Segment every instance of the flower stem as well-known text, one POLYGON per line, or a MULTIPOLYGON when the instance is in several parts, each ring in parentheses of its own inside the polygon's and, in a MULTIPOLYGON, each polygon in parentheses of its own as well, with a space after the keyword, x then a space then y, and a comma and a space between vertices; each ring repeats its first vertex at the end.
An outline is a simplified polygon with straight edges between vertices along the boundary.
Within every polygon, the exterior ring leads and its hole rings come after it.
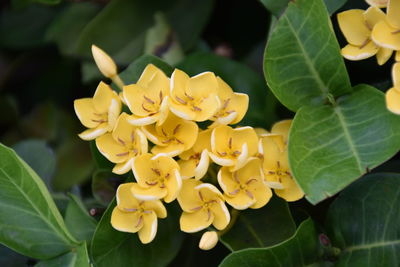
POLYGON ((117 85, 121 92, 122 90, 125 85, 124 83, 118 74, 116 75, 111 78, 113 82, 117 85))

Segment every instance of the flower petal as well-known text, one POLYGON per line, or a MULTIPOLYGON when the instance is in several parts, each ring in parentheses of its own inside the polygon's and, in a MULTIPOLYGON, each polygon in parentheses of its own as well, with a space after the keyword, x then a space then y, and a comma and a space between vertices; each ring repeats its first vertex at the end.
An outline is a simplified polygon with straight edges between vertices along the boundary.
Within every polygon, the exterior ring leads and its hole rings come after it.
POLYGON ((94 107, 93 100, 90 98, 81 98, 83 99, 78 99, 74 101, 74 109, 77 116, 80 121, 85 127, 90 128, 94 128, 98 126, 99 124, 100 123, 96 121, 96 116, 97 112, 94 107))
POLYGON ((107 132, 108 130, 108 125, 107 123, 103 123, 98 126, 99 127, 88 129, 84 131, 78 135, 81 139, 88 141, 93 140, 101 136, 107 132))
POLYGON ((304 196, 303 192, 294 180, 294 179, 287 176, 285 176, 287 177, 282 179, 283 189, 274 189, 275 193, 280 197, 284 199, 289 202, 296 201, 300 199, 304 196))
POLYGON ((380 47, 376 55, 378 64, 381 65, 385 64, 390 58, 392 55, 394 50, 382 47, 380 47))
POLYGON ((251 208, 256 209, 260 208, 264 206, 268 203, 272 196, 272 192, 270 188, 265 185, 260 179, 249 184, 249 188, 248 189, 254 197, 256 201, 255 202, 255 203, 251 205, 251 208))
POLYGON ((223 197, 220 191, 213 185, 209 183, 202 183, 193 188, 199 192, 199 196, 203 201, 207 202, 220 199, 223 200, 223 197))
POLYGON ((276 123, 272 126, 271 133, 273 134, 277 134, 282 135, 284 142, 287 143, 288 139, 289 132, 292 122, 292 120, 283 120, 276 123))
POLYGON ((230 214, 224 202, 222 201, 217 201, 219 202, 213 204, 210 208, 214 215, 213 225, 216 229, 221 230, 223 230, 229 224, 230 220, 230 214))
POLYGON ((378 53, 379 49, 380 48, 373 43, 375 42, 369 41, 364 47, 356 46, 349 44, 345 46, 345 47, 341 49, 341 53, 344 58, 355 61, 362 60, 373 56, 378 53))
POLYGON ((164 198, 167 194, 167 189, 165 188, 161 188, 157 185, 144 188, 137 184, 133 184, 131 188, 131 191, 135 198, 145 201, 158 200, 164 198))
POLYGON ((337 14, 337 17, 340 29, 348 42, 349 43, 356 46, 361 46, 369 37, 371 32, 368 28, 365 22, 364 14, 364 10, 358 9, 352 9, 337 14))
POLYGON ((254 204, 255 202, 256 204, 256 198, 250 198, 249 195, 242 191, 239 191, 235 196, 225 195, 224 194, 226 202, 235 209, 239 210, 243 210, 248 208, 254 204))
POLYGON ((182 152, 183 152, 185 148, 183 144, 179 144, 171 143, 170 145, 166 146, 154 146, 151 151, 154 154, 160 154, 164 156, 173 157, 177 156, 178 155, 182 152))
POLYGON ((400 11, 400 1, 398 0, 389 0, 388 3, 386 11, 387 15, 387 20, 391 26, 396 28, 399 29, 400 29, 400 15, 399 17, 400 11))
POLYGON ((138 232, 143 226, 143 224, 139 223, 140 218, 140 214, 137 212, 124 212, 119 209, 116 206, 113 210, 111 217, 111 224, 113 228, 119 231, 125 232, 134 233, 138 232))
POLYGON ((383 20, 385 20, 386 16, 385 14, 380 8, 376 7, 369 7, 364 13, 364 15, 365 21, 369 29, 372 30, 375 25, 379 22, 383 20))
POLYGON ((386 103, 387 109, 393 113, 400 115, 400 92, 394 88, 390 88, 386 93, 386 103))
POLYGON ((192 233, 200 231, 210 226, 214 219, 214 214, 213 212, 209 212, 205 209, 201 209, 192 213, 183 212, 180 218, 180 227, 183 232, 192 233))
POLYGON ((165 207, 161 201, 159 200, 154 200, 152 201, 145 201, 141 204, 145 210, 153 210, 159 219, 160 218, 165 218, 167 215, 167 211, 165 207))
POLYGON ((108 123, 109 131, 111 131, 113 130, 117 120, 118 119, 121 112, 121 101, 117 98, 114 97, 111 101, 108 112, 108 123))
POLYGON ((232 147, 238 149, 238 150, 242 149, 243 143, 247 143, 248 150, 248 154, 249 156, 253 156, 257 153, 258 147, 258 137, 256 133, 252 127, 246 126, 248 127, 245 127, 235 128, 232 134, 233 142, 232 147))
POLYGON ((156 66, 152 64, 148 64, 143 71, 137 82, 137 84, 143 87, 147 87, 149 82, 150 82, 156 73, 162 71, 156 67, 156 66))
POLYGON ((394 28, 389 25, 386 21, 380 21, 382 22, 377 23, 374 28, 371 35, 372 39, 377 45, 394 50, 400 50, 400 34, 399 29, 394 28))
POLYGON ((152 161, 153 155, 149 153, 148 153, 140 155, 134 158, 132 166, 132 170, 136 180, 140 186, 145 188, 150 186, 149 185, 145 183, 148 182, 153 183, 151 182, 156 181, 160 178, 159 177, 156 170, 160 168, 160 166, 158 166, 156 162, 152 161))
POLYGON ((183 211, 188 212, 192 212, 199 207, 201 207, 203 204, 194 188, 199 185, 201 184, 201 182, 197 180, 193 179, 182 180, 182 187, 179 194, 178 195, 177 199, 183 211))
POLYGON ((397 52, 396 50, 395 61, 398 62, 400 61, 400 50, 398 50, 397 52))
POLYGON ((151 116, 144 117, 140 117, 133 115, 129 116, 128 121, 131 125, 136 126, 142 126, 149 125, 154 123, 159 119, 160 115, 158 113, 151 116))
POLYGON ((126 183, 119 185, 119 186, 116 193, 116 198, 117 206, 120 210, 125 211, 127 211, 138 208, 139 204, 139 201, 135 198, 131 192, 131 187, 136 183, 126 183))
POLYGON ((188 85, 188 91, 187 93, 191 96, 196 99, 207 98, 212 95, 216 97, 218 85, 217 79, 214 73, 210 72, 204 72, 190 78, 188 85))
POLYGON ((209 165, 209 158, 207 149, 204 149, 202 153, 201 152, 200 160, 195 170, 195 179, 199 180, 204 177, 205 174, 207 173, 209 165))
POLYGON ((109 160, 114 163, 122 163, 128 161, 129 157, 129 152, 125 146, 118 142, 114 140, 114 139, 110 133, 108 133, 103 135, 96 139, 96 145, 101 154, 109 160))
POLYGON ((181 189, 182 185, 182 179, 177 169, 175 169, 171 174, 168 179, 167 179, 165 184, 168 192, 167 191, 167 195, 163 198, 166 203, 169 203, 176 199, 181 189))
POLYGON ((395 63, 392 68, 392 78, 394 86, 394 87, 399 88, 398 90, 400 90, 400 67, 400 63, 395 63))
POLYGON ((103 82, 100 82, 97 88, 93 97, 93 104, 95 108, 98 113, 106 113, 109 111, 109 107, 113 98, 119 100, 119 98, 117 94, 112 90, 110 86, 103 82))
POLYGON ((151 242, 154 239, 157 232, 157 225, 158 223, 156 213, 152 212, 147 214, 142 214, 143 222, 143 227, 138 231, 138 235, 140 240, 143 244, 147 244, 151 242))
POLYGON ((182 159, 178 161, 179 167, 180 165, 180 170, 182 178, 183 179, 187 179, 191 178, 195 176, 195 171, 197 162, 198 161, 194 159, 182 160, 182 159))
POLYGON ((116 164, 113 169, 112 172, 120 175, 124 174, 128 172, 132 169, 132 167, 133 157, 125 162, 119 163, 116 164))
POLYGON ((228 106, 228 112, 230 106, 235 107, 235 111, 237 114, 236 118, 229 124, 235 124, 241 121, 245 115, 248 109, 249 99, 248 95, 247 94, 239 93, 234 93, 233 97, 230 104, 228 106))
POLYGON ((195 106, 199 108, 199 110, 195 111, 195 116, 194 120, 200 122, 205 121, 211 118, 217 111, 220 107, 220 101, 217 95, 215 94, 211 94, 207 97, 202 99, 201 103, 197 106, 195 106))

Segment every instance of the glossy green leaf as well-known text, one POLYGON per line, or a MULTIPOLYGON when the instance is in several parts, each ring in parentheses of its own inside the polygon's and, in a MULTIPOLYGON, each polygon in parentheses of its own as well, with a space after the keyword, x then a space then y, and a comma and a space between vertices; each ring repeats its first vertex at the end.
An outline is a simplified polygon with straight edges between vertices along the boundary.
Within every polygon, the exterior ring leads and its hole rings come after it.
POLYGON ((378 173, 364 177, 344 190, 330 207, 327 220, 328 232, 333 245, 341 249, 336 266, 361 266, 365 267, 374 266, 398 266, 400 261, 400 235, 399 231, 400 215, 400 174, 386 174, 378 173))
POLYGON ((276 101, 272 94, 267 90, 267 86, 260 76, 248 67, 232 60, 211 53, 199 52, 186 57, 184 61, 177 66, 191 75, 196 75, 205 71, 212 71, 230 85, 234 91, 249 94, 249 108, 245 118, 239 123, 242 125, 248 125, 265 127, 266 128, 277 119, 275 113, 276 101))
POLYGON ((279 101, 294 112, 304 105, 321 105, 329 101, 329 98, 336 97, 351 92, 350 81, 332 27, 326 8, 322 0, 298 0, 290 3, 288 8, 279 20, 267 44, 264 61, 264 73, 269 86, 279 101))
POLYGON ((301 108, 296 115, 291 128, 289 140, 289 158, 291 169, 296 180, 305 193, 308 200, 314 204, 336 193, 371 169, 379 165, 390 158, 400 150, 400 117, 387 111, 383 93, 372 87, 365 85, 356 86, 352 95, 340 97, 337 101, 336 106, 325 106, 317 107, 309 106, 301 108))
POLYGON ((237 220, 231 229, 220 238, 223 242, 230 250, 234 251, 247 248, 266 247, 274 245, 283 241, 291 237, 296 232, 296 227, 289 210, 287 202, 277 197, 273 197, 266 206, 260 209, 253 210, 249 209, 244 211, 240 211, 237 220))
POLYGON ((104 214, 98 225, 92 241, 91 252, 91 258, 93 259, 95 266, 101 267, 116 266, 137 266, 146 267, 167 266, 170 261, 175 257, 179 250, 183 239, 183 234, 179 229, 179 224, 178 219, 179 209, 175 206, 176 209, 172 209, 170 204, 168 208, 168 217, 164 219, 158 219, 158 226, 156 238, 150 244, 144 245, 140 242, 137 234, 119 232, 112 227, 110 221, 112 211, 116 204, 114 200, 104 214))
POLYGON ((54 173, 56 164, 55 157, 53 150, 42 140, 31 139, 22 141, 14 145, 13 148, 18 155, 20 157, 37 173, 39 177, 41 177, 49 189, 51 183, 51 179, 54 173))
MULTIPOLYGON (((281 15, 284 10, 287 6, 290 1, 291 0, 260 0, 261 2, 273 15, 277 16, 281 15)), ((332 14, 345 4, 348 0, 324 0, 327 9, 330 15, 331 14, 332 14)))
POLYGON ((313 221, 310 219, 305 220, 307 221, 302 222, 294 235, 289 239, 281 243, 271 247, 261 248, 252 248, 236 251, 227 256, 220 265, 220 267, 234 267, 238 266, 265 267, 271 267, 280 266, 291 267, 310 266, 318 261, 318 243, 317 236, 313 221))
POLYGON ((76 137, 72 139, 68 140, 59 147, 56 152, 57 156, 57 166, 55 175, 53 181, 53 186, 54 190, 63 191, 67 190, 74 185, 79 184, 85 181, 90 178, 93 170, 93 163, 90 152, 89 145, 76 137))
POLYGON ((122 177, 116 174, 115 174, 108 170, 99 170, 94 173, 92 180, 92 192, 97 201, 107 206, 111 202, 115 195, 118 185, 124 181, 122 177))
POLYGON ((326 6, 329 13, 330 14, 332 14, 342 7, 347 1, 348 0, 324 0, 326 6))
POLYGON ((92 237, 96 227, 97 223, 95 219, 89 215, 87 210, 84 205, 79 198, 72 194, 69 194, 70 200, 68 204, 64 218, 65 219, 65 223, 71 234, 78 240, 82 241, 84 240, 90 243, 92 237))
POLYGON ((72 251, 49 260, 39 262, 39 263, 34 266, 37 267, 61 267, 65 266, 76 267, 87 267, 91 266, 89 262, 89 257, 88 255, 86 243, 82 243, 82 244, 72 250, 72 251))
POLYGON ((124 82, 126 84, 136 83, 138 80, 143 71, 148 64, 153 64, 162 70, 168 76, 172 75, 173 69, 173 68, 158 57, 150 55, 143 55, 130 64, 126 69, 119 74, 120 77, 124 82))
POLYGON ((47 259, 61 254, 66 252, 76 245, 76 241, 69 233, 61 217, 43 182, 31 168, 22 160, 18 157, 14 151, 0 144, 0 230, 0 242, 6 245, 21 254, 40 259, 47 259))
POLYGON ((77 47, 77 38, 85 27, 95 15, 99 12, 100 8, 99 6, 93 3, 89 2, 79 2, 75 3, 71 3, 63 9, 62 13, 54 20, 46 32, 46 40, 53 41, 57 44, 59 49, 63 54, 68 55, 74 55, 77 47))

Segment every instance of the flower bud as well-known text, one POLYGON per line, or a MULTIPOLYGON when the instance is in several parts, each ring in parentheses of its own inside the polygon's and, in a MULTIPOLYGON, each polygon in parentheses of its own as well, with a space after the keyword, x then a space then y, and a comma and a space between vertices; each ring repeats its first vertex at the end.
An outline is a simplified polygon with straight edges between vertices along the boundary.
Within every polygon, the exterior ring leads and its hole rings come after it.
POLYGON ((92 54, 98 68, 103 75, 108 78, 112 78, 116 76, 117 74, 117 67, 115 63, 111 57, 108 54, 98 47, 94 45, 93 44, 91 48, 92 50, 92 54))
POLYGON ((204 233, 203 234, 199 243, 199 248, 203 250, 209 250, 215 247, 219 239, 218 240, 218 235, 216 231, 208 231, 204 233))

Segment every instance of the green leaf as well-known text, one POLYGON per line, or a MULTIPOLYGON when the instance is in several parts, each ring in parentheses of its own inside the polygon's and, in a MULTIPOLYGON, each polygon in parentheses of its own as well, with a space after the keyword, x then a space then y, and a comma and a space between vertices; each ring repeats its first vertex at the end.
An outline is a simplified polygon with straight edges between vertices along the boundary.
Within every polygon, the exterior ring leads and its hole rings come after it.
POLYGON ((92 156, 93 159, 98 170, 99 169, 103 169, 112 170, 112 169, 114 166, 115 165, 111 162, 101 154, 97 148, 95 141, 90 141, 90 148, 92 156))
POLYGON ((54 190, 63 191, 67 190, 74 185, 82 183, 91 177, 91 175, 93 168, 93 164, 90 151, 89 146, 81 140, 75 137, 69 140, 68 140, 58 148, 56 152, 57 156, 57 167, 55 175, 53 181, 53 186, 54 190))
POLYGON ((374 88, 367 85, 360 85, 355 87, 352 95, 339 98, 335 107, 325 106, 317 107, 309 106, 301 108, 296 115, 291 128, 289 140, 289 160, 291 169, 296 180, 305 193, 308 200, 314 204, 336 193, 371 169, 379 165, 397 153, 400 148, 400 118, 386 110, 384 94, 374 88))
POLYGON ((68 55, 72 55, 75 53, 77 46, 77 38, 83 29, 98 12, 100 9, 98 5, 88 2, 79 2, 75 3, 72 3, 65 7, 60 15, 55 19, 47 30, 46 35, 46 40, 53 41, 57 44, 59 49, 63 54, 68 55))
POLYGON ((102 204, 107 205, 111 202, 115 195, 118 185, 124 181, 122 177, 118 175, 113 173, 109 170, 99 170, 94 173, 92 180, 92 192, 95 198, 102 204))
POLYGON ((130 64, 124 71, 119 74, 120 77, 124 82, 126 84, 136 83, 138 80, 143 71, 148 64, 153 64, 165 72, 166 75, 170 76, 173 72, 173 68, 169 65, 159 58, 151 55, 143 55, 130 64))
POLYGON ((266 247, 274 245, 283 241, 291 237, 296 232, 296 227, 289 210, 287 202, 277 197, 273 197, 267 205, 261 209, 240 211, 237 220, 231 229, 220 238, 223 242, 230 250, 234 251, 247 248, 266 247))
POLYGON ((55 170, 56 163, 53 150, 47 145, 45 141, 41 140, 30 139, 22 141, 13 146, 13 148, 20 158, 21 157, 43 180, 49 189, 50 188, 51 180, 55 170))
POLYGON ((79 198, 72 194, 69 194, 70 200, 66 210, 65 217, 65 223, 70 232, 76 239, 81 241, 84 240, 88 243, 90 243, 97 224, 96 220, 90 216, 84 205, 79 198))
POLYGON ((271 124, 277 119, 275 113, 275 99, 269 91, 265 83, 260 76, 248 67, 232 60, 210 53, 202 52, 198 52, 186 57, 184 61, 177 66, 191 75, 195 75, 205 71, 212 71, 230 85, 234 91, 249 94, 249 108, 245 118, 239 123, 242 125, 246 125, 259 126, 267 128, 271 124))
POLYGON ((31 168, 22 160, 18 157, 14 151, 1 144, 0 145, 0 228, 0 242, 20 253, 27 256, 42 259, 47 259, 61 254, 66 252, 76 245, 76 241, 69 233, 60 215, 43 182, 31 168))
POLYGON ((91 266, 89 263, 89 257, 88 255, 86 243, 82 243, 81 245, 73 249, 72 251, 57 257, 44 261, 42 261, 35 265, 35 267, 59 267, 63 266, 80 267, 87 267, 91 266))
POLYGON ((266 9, 274 15, 276 16, 280 16, 281 14, 287 6, 290 0, 260 0, 260 2, 264 5, 266 9))
POLYGON ((318 242, 316 232, 313 221, 310 219, 305 220, 307 221, 302 222, 294 235, 289 239, 281 243, 271 247, 263 248, 253 248, 236 251, 227 256, 220 265, 220 267, 251 266, 252 267, 270 267, 280 266, 291 267, 310 266, 318 261, 318 242))
MULTIPOLYGON (((115 199, 105 212, 98 225, 92 241, 91 256, 96 267, 108 266, 137 266, 146 267, 167 266, 170 261, 175 257, 179 250, 183 239, 183 233, 178 229, 179 225, 178 218, 178 208, 174 209, 168 209, 168 217, 165 219, 158 219, 158 226, 156 238, 150 244, 144 245, 139 240, 137 234, 119 232, 112 227, 110 222, 111 218, 111 214, 116 204, 115 199)), ((168 208, 172 206, 170 204, 168 208)))
POLYGON ((338 247, 342 250, 336 263, 336 266, 398 266, 400 261, 400 237, 399 232, 400 216, 399 212, 400 206, 400 174, 383 174, 379 173, 366 176, 344 190, 335 201, 331 205, 328 213, 327 222, 328 232, 332 242, 333 246, 338 247))
POLYGON ((128 64, 138 57, 143 53, 145 41, 145 33, 154 23, 153 17, 156 11, 160 11, 164 12, 171 24, 174 31, 177 32, 179 39, 182 44, 184 49, 188 49, 195 44, 203 28, 206 24, 208 16, 211 13, 213 0, 198 1, 176 0, 168 1, 158 0, 147 2, 136 0, 127 1, 123 0, 113 0, 89 23, 81 33, 78 43, 77 53, 87 57, 91 57, 91 52, 90 47, 93 43, 97 45, 109 54, 120 64, 128 64))
POLYGON ((331 15, 343 6, 347 1, 348 0, 324 0, 326 6, 328 11, 331 15))
POLYGON ((336 97, 351 92, 351 86, 334 32, 326 8, 321 0, 299 0, 290 3, 288 8, 278 22, 267 44, 264 61, 264 73, 269 86, 279 101, 294 112, 304 105, 321 105, 327 102, 331 96, 336 97))

